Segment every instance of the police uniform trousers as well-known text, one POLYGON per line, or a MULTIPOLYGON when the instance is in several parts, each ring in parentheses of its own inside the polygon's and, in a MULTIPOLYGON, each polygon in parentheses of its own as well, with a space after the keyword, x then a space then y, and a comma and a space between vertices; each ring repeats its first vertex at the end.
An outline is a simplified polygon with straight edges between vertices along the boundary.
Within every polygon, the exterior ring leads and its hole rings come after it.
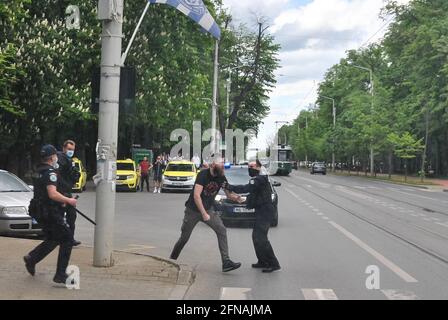
POLYGON ((269 240, 268 239, 268 233, 274 218, 275 209, 273 205, 266 205, 256 209, 256 219, 255 224, 253 230, 252 236, 255 252, 259 262, 267 266, 272 267, 280 267, 279 263, 274 253, 273 249, 269 240))
POLYGON ((59 245, 59 250, 56 273, 58 275, 65 275, 71 255, 73 242, 73 235, 71 229, 64 221, 63 216, 65 209, 63 208, 59 208, 57 214, 50 215, 48 222, 44 224, 43 229, 45 237, 45 240, 32 251, 29 254, 31 264, 37 264, 50 254, 59 245))

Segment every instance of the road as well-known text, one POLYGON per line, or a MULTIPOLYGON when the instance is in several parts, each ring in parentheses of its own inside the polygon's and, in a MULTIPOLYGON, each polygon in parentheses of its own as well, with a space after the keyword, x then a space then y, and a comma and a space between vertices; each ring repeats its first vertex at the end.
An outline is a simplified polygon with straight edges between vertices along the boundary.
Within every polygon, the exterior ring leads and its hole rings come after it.
MULTIPOLYGON (((270 230, 270 239, 283 270, 273 274, 263 274, 249 266, 256 261, 252 245, 250 229, 228 229, 229 246, 232 259, 244 263, 241 269, 228 274, 222 274, 216 236, 207 226, 199 223, 178 262, 189 264, 196 269, 197 279, 186 295, 186 299, 242 299, 331 300, 364 299, 373 300, 428 299, 448 299, 448 194, 354 177, 326 176, 312 176, 305 172, 295 172, 289 177, 274 177, 283 185, 278 188, 279 198, 279 226, 270 230), (368 289, 366 283, 372 283, 372 270, 378 271, 377 283, 379 287, 368 289)), ((168 257, 175 242, 179 237, 186 194, 119 193, 117 197, 115 244, 116 249, 134 251, 168 257)), ((77 238, 87 244, 93 244, 93 228, 79 217, 77 238)), ((82 193, 79 208, 92 216, 94 211, 94 191, 82 193)))

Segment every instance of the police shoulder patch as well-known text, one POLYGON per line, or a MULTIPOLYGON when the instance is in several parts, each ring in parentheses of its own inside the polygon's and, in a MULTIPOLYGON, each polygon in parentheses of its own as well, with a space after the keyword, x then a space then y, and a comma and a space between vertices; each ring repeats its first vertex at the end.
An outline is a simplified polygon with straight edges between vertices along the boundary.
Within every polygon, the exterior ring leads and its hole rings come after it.
POLYGON ((57 182, 57 174, 55 173, 50 173, 50 177, 49 175, 50 181, 55 182, 57 182))

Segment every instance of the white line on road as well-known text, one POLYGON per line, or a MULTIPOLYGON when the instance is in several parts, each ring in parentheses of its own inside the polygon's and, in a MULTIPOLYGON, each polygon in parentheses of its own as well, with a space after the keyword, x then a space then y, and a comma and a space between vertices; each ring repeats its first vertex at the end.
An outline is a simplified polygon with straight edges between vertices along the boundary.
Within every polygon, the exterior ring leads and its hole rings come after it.
POLYGON ((384 295, 389 299, 387 300, 418 300, 418 298, 414 293, 410 291, 390 290, 381 290, 384 295))
POLYGON ((410 283, 414 283, 418 282, 418 281, 391 261, 369 246, 361 240, 351 233, 336 223, 334 222, 328 222, 333 226, 351 240, 366 251, 397 275, 406 282, 410 283))
POLYGON ((436 224, 443 226, 448 228, 448 222, 442 223, 436 222, 436 224))
POLYGON ((252 289, 248 288, 238 288, 222 287, 221 289, 220 296, 220 300, 249 300, 248 296, 252 289))
POLYGON ((338 299, 334 291, 330 289, 302 289, 302 292, 304 296, 305 300, 338 300, 338 299))

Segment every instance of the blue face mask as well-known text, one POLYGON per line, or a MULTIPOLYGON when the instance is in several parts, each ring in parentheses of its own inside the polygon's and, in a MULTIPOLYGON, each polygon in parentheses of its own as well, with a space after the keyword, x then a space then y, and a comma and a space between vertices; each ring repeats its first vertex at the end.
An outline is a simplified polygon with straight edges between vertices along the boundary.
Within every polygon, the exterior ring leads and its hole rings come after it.
POLYGON ((70 158, 72 158, 74 155, 74 151, 72 150, 68 150, 66 153, 66 155, 70 158))

